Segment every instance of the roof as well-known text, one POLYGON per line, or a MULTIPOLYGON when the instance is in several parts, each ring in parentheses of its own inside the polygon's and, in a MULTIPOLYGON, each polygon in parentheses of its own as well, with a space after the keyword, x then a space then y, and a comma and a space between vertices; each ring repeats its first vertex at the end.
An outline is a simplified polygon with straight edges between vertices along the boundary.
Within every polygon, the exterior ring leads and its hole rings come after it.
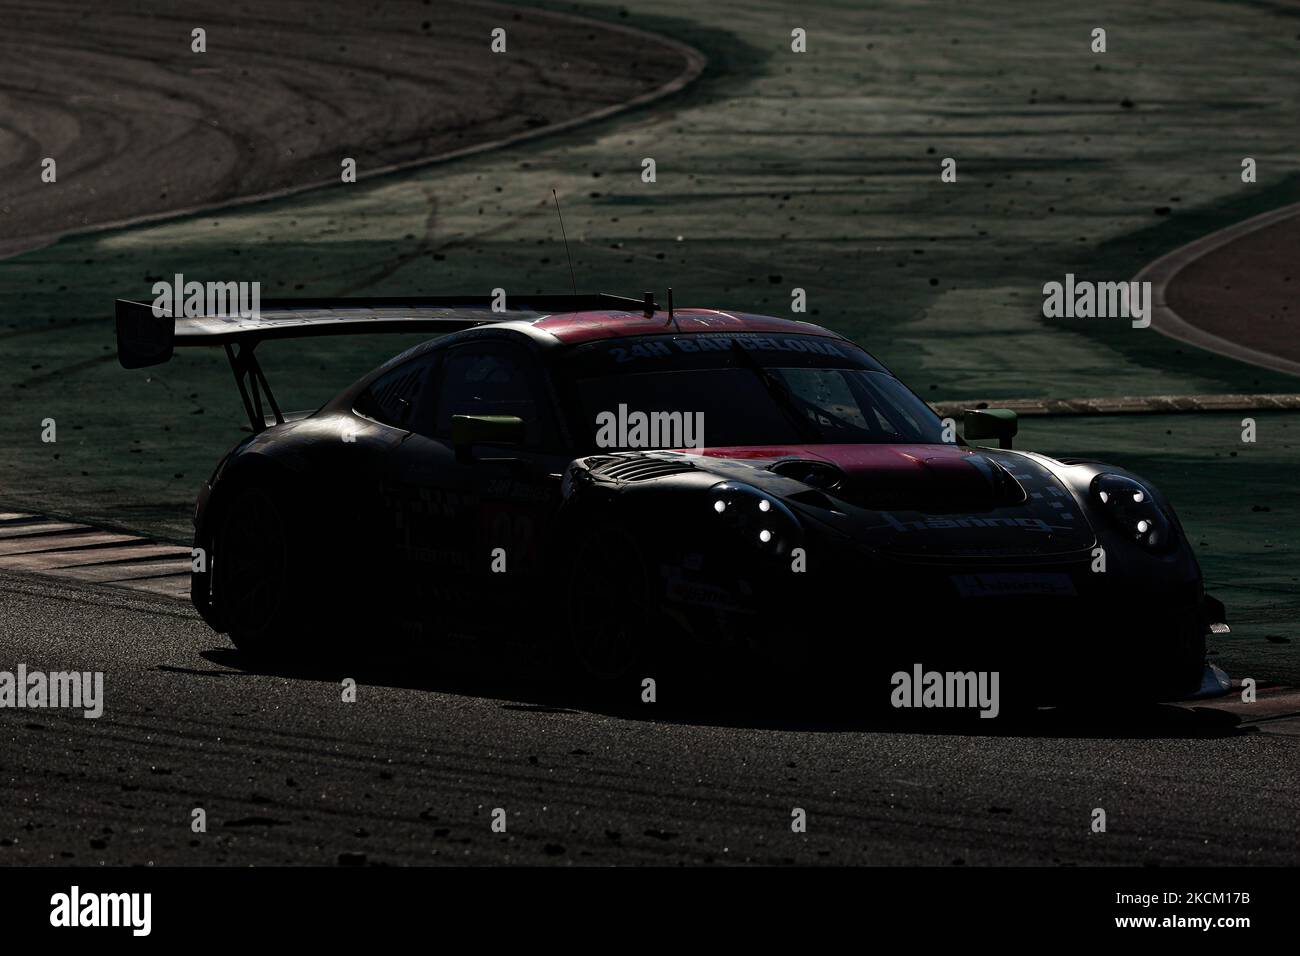
POLYGON ((675 322, 670 321, 667 311, 658 311, 648 318, 643 312, 619 311, 587 311, 550 314, 530 323, 531 327, 549 333, 565 344, 578 344, 600 340, 669 332, 685 334, 696 333, 739 332, 812 335, 840 339, 839 334, 807 322, 762 315, 697 308, 674 310, 675 322))

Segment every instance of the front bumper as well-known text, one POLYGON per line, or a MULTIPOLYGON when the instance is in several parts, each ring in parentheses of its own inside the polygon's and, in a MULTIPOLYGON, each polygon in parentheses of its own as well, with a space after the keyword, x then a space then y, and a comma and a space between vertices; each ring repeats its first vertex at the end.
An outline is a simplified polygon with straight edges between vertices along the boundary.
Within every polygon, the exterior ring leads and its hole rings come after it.
POLYGON ((818 675, 909 670, 917 663, 941 670, 999 671, 1004 685, 1040 703, 1099 694, 1127 699, 1176 699, 1205 691, 1205 637, 1211 623, 1222 621, 1222 605, 1202 593, 1199 575, 1152 581, 1115 573, 1092 573, 1090 555, 1032 563, 919 561, 884 557, 846 548, 835 550, 810 545, 805 571, 795 572, 783 562, 762 565, 732 556, 706 564, 704 558, 664 567, 665 605, 699 643, 749 653, 788 673, 818 675))

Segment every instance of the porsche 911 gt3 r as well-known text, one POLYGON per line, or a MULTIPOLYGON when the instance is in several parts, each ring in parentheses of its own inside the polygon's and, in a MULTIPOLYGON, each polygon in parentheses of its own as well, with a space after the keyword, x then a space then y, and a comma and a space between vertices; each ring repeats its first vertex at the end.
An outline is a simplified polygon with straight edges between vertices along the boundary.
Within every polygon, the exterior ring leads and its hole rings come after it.
POLYGON ((1084 691, 1168 698, 1222 687, 1223 674, 1205 668, 1205 635, 1224 626, 1222 605, 1204 593, 1199 567, 1172 507, 1152 484, 1120 467, 1010 449, 1016 416, 999 409, 966 412, 964 441, 871 354, 832 331, 801 321, 704 309, 660 310, 648 294, 643 302, 608 296, 539 296, 513 299, 504 315, 473 299, 304 300, 266 303, 259 317, 156 317, 148 304, 117 302, 119 358, 128 369, 167 362, 176 346, 225 346, 253 432, 225 455, 199 493, 194 544, 205 559, 192 576, 192 602, 210 624, 247 652, 305 651, 340 633, 361 654, 370 636, 393 624, 432 642, 452 632, 525 639, 553 648, 593 680, 616 681, 694 654, 770 662, 785 672, 832 673, 862 667, 911 668, 915 662, 1001 672, 1004 682, 1046 701, 1084 691), (311 335, 420 330, 446 333, 388 361, 308 416, 282 414, 255 356, 262 340, 311 335), (999 449, 967 443, 977 438, 999 438, 999 449))

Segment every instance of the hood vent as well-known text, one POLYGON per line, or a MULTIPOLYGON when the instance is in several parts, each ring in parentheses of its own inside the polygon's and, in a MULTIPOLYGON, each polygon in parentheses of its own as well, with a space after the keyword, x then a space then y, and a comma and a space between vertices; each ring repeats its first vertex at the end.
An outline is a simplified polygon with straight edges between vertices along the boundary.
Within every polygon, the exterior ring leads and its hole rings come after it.
POLYGON ((806 484, 814 488, 832 492, 841 486, 845 478, 843 471, 835 465, 828 462, 803 459, 785 459, 770 466, 768 470, 775 474, 806 484))
POLYGON ((695 471, 695 466, 689 462, 641 457, 612 459, 610 464, 595 469, 595 473, 604 478, 628 482, 638 482, 695 471))

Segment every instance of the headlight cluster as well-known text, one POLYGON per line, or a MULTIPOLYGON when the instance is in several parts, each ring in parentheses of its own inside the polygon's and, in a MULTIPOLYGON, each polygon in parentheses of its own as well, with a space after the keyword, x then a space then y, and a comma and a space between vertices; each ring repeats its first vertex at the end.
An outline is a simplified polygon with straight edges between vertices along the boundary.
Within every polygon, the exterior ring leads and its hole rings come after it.
POLYGON ((801 526, 797 518, 784 503, 752 486, 739 481, 725 481, 711 487, 709 499, 714 521, 725 527, 744 542, 776 555, 786 554, 799 543, 801 535, 801 526))
POLYGON ((1150 550, 1156 551, 1165 548, 1172 540, 1171 522, 1156 502, 1150 490, 1134 479, 1114 474, 1099 474, 1091 481, 1090 492, 1095 508, 1106 513, 1120 530, 1132 541, 1150 550))

